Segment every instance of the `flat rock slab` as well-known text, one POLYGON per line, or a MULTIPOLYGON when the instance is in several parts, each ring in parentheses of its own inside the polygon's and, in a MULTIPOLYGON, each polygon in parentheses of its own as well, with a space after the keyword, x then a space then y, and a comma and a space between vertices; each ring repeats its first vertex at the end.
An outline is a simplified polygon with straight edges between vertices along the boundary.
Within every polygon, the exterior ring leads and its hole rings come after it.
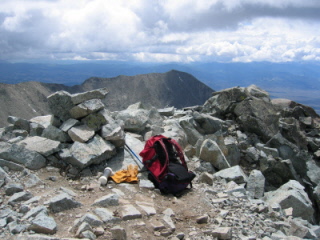
POLYGON ((145 202, 136 201, 136 203, 138 206, 140 208, 145 212, 147 216, 151 216, 156 214, 156 211, 154 207, 153 203, 145 202))
POLYGON ((38 206, 33 208, 25 214, 22 219, 23 219, 23 220, 32 218, 36 216, 42 212, 47 215, 48 212, 46 207, 44 206, 38 206))
POLYGON ((31 119, 30 118, 30 122, 39 124, 40 125, 44 128, 46 128, 50 126, 51 125, 55 125, 55 124, 57 121, 53 115, 47 115, 45 116, 38 116, 31 119))
POLYGON ((87 101, 86 101, 72 108, 70 111, 71 116, 75 119, 79 119, 89 115, 90 114, 98 111, 104 108, 104 105, 100 99, 92 99, 87 101))
POLYGON ((54 153, 59 151, 61 148, 61 143, 57 141, 51 140, 50 139, 37 136, 32 136, 34 137, 29 137, 19 142, 20 145, 24 145, 26 149, 37 152, 44 156, 48 156, 54 153))
POLYGON ((55 197, 54 197, 50 200, 49 201, 49 209, 53 212, 59 212, 74 208, 80 207, 82 205, 81 203, 74 200, 73 200, 71 196, 65 193, 63 193, 59 195, 55 197))
POLYGON ((40 214, 36 216, 34 220, 31 221, 31 225, 29 226, 29 230, 31 230, 37 233, 52 234, 56 233, 57 229, 57 225, 53 218, 46 215, 47 214, 41 213, 40 214))
POLYGON ((8 204, 13 206, 19 202, 26 201, 32 198, 34 196, 29 192, 22 191, 24 192, 19 192, 14 194, 9 198, 8 203, 8 204))
POLYGON ((59 153, 61 158, 67 162, 77 167, 82 169, 92 164, 98 164, 103 161, 112 157, 116 152, 115 146, 109 142, 104 140, 98 135, 97 135, 86 143, 75 142, 70 149, 65 149, 59 153))
POLYGON ((85 125, 80 125, 82 126, 77 126, 73 127, 67 131, 71 139, 75 142, 79 142, 84 143, 91 139, 94 135, 95 133, 92 129, 85 125))
POLYGON ((119 204, 119 195, 117 194, 109 194, 107 195, 102 197, 96 200, 93 204, 93 206, 107 207, 114 206, 118 206, 119 204))
POLYGON ((89 224, 90 226, 94 227, 98 227, 102 225, 104 223, 98 218, 99 217, 95 215, 90 213, 86 213, 84 216, 79 219, 79 224, 80 224, 79 226, 83 223, 85 222, 89 224))
POLYGON ((62 131, 66 132, 73 127, 79 124, 79 121, 75 119, 71 118, 70 118, 61 125, 60 128, 62 131))
POLYGON ((113 212, 112 212, 106 208, 96 208, 94 211, 97 216, 99 216, 100 219, 105 223, 116 223, 120 221, 121 219, 119 217, 115 217, 113 212))
POLYGON ((103 99, 107 95, 109 91, 108 92, 107 88, 99 88, 101 89, 97 89, 90 91, 89 91, 82 93, 73 94, 71 97, 72 102, 76 105, 89 100, 94 99, 103 99))
POLYGON ((0 158, 20 164, 21 164, 28 168, 32 170, 37 170, 45 166, 46 164, 46 159, 40 154, 38 152, 27 149, 22 145, 16 144, 12 144, 4 142, 0 142, 0 158))
POLYGON ((127 220, 131 220, 135 219, 142 218, 142 214, 132 205, 124 205, 122 210, 121 213, 122 219, 126 221, 127 220))
POLYGON ((7 161, 3 159, 0 159, 0 167, 6 167, 10 169, 10 170, 17 171, 23 171, 24 169, 24 167, 23 166, 10 161, 7 161))

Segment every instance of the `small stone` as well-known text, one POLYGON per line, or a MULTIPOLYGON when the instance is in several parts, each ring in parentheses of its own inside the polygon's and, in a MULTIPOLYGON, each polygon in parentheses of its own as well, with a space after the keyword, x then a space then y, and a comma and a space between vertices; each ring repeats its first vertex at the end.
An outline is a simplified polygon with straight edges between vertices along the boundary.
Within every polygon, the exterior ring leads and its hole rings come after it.
POLYGON ((150 222, 151 228, 152 226, 153 231, 159 231, 165 229, 165 226, 161 222, 154 219, 153 218, 150 222))
POLYGON ((180 234, 179 232, 176 236, 177 238, 181 240, 184 239, 185 235, 182 231, 180 234))
POLYGON ((97 236, 102 236, 104 233, 105 232, 103 228, 101 227, 97 227, 99 228, 94 229, 94 234, 97 236))
POLYGON ((203 172, 199 177, 199 182, 204 183, 205 183, 211 186, 212 184, 213 186, 213 175, 207 172, 203 172))
POLYGON ((292 216, 293 212, 293 208, 291 206, 290 208, 284 209, 284 212, 285 216, 290 217, 288 216, 292 216))
POLYGON ((123 208, 121 215, 123 220, 130 220, 140 218, 142 217, 142 214, 132 205, 124 205, 123 208))
POLYGON ((206 213, 205 215, 198 217, 196 220, 197 223, 200 224, 208 223, 209 217, 206 213))
POLYGON ((9 198, 8 203, 8 204, 13 206, 19 202, 24 201, 26 201, 32 198, 32 194, 28 192, 19 192, 14 194, 9 198))
POLYGON ((168 208, 164 210, 163 213, 164 215, 168 216, 172 217, 170 216, 175 216, 175 215, 174 211, 170 208, 168 208))
POLYGON ((85 239, 95 240, 96 238, 96 236, 92 231, 88 230, 83 232, 80 234, 81 239, 82 238, 87 238, 85 239))
POLYGON ((126 240, 127 238, 126 230, 123 228, 119 226, 116 226, 110 229, 110 230, 112 234, 112 239, 122 240, 126 240))
POLYGON ((109 194, 107 195, 102 197, 96 200, 93 204, 93 206, 107 207, 111 206, 115 206, 119 205, 119 195, 115 194, 109 194))
POLYGON ((211 234, 213 237, 217 237, 218 239, 229 240, 227 239, 232 239, 232 229, 229 227, 217 227, 219 228, 215 228, 211 233, 211 234))
POLYGON ((92 227, 86 222, 83 222, 79 227, 76 233, 76 236, 81 236, 82 233, 86 231, 92 231, 92 227))
POLYGON ((43 213, 38 214, 31 222, 31 224, 28 229, 36 232, 39 233, 52 234, 56 233, 57 229, 57 225, 55 221, 52 217, 47 216, 46 214, 42 212, 43 213))
POLYGON ((21 184, 11 183, 13 184, 9 184, 5 186, 5 194, 8 196, 12 196, 14 193, 21 192, 24 190, 23 186, 21 184))
POLYGON ((140 188, 153 189, 155 188, 153 183, 151 181, 147 180, 140 180, 139 182, 139 186, 140 188))
POLYGON ((47 179, 51 181, 56 182, 57 181, 57 177, 55 176, 49 176, 47 179))

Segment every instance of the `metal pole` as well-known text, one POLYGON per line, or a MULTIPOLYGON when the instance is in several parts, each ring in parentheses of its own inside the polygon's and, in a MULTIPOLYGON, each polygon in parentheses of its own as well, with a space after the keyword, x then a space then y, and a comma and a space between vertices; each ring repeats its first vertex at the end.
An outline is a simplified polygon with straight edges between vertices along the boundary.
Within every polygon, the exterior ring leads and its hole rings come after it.
MULTIPOLYGON (((125 145, 129 151, 133 154, 135 158, 137 158, 139 162, 143 165, 143 164, 142 160, 138 157, 132 149, 125 143, 125 145)), ((140 168, 142 167, 138 164, 138 165, 140 168)))

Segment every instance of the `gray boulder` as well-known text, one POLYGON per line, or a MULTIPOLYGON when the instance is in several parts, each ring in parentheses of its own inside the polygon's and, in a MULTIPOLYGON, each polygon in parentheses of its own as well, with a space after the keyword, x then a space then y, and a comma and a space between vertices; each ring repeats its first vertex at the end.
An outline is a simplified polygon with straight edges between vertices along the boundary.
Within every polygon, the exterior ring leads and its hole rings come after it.
POLYGON ((259 161, 260 155, 260 151, 254 147, 250 147, 246 149, 245 154, 245 159, 250 163, 257 163, 259 161))
POLYGON ((160 114, 156 108, 152 107, 149 111, 148 116, 148 124, 151 125, 155 125, 162 126, 163 121, 163 117, 160 114))
POLYGON ((5 159, 0 159, 0 167, 6 167, 11 170, 16 171, 23 171, 25 169, 22 165, 15 163, 11 161, 3 160, 5 159))
POLYGON ((173 107, 165 107, 167 108, 158 109, 159 114, 162 116, 167 116, 165 117, 173 116, 175 111, 175 108, 173 107))
POLYGON ((82 125, 78 126, 75 126, 68 130, 68 134, 73 141, 76 142, 84 143, 88 141, 95 135, 95 131, 90 128, 86 125, 82 125))
POLYGON ((85 222, 89 224, 92 227, 98 227, 102 225, 103 223, 96 215, 89 213, 87 213, 79 219, 81 224, 85 222))
POLYGON ((290 159, 283 160, 278 158, 276 159, 271 156, 268 156, 270 157, 260 159, 260 169, 263 174, 264 175, 266 180, 266 184, 270 187, 270 185, 276 188, 280 187, 282 185, 288 181, 292 179, 299 180, 299 177, 296 172, 294 168, 290 159))
POLYGON ((46 207, 42 205, 43 206, 38 206, 33 208, 26 213, 23 217, 22 219, 24 220, 25 219, 27 220, 33 218, 38 215, 38 214, 42 212, 46 214, 47 216, 48 211, 46 207))
POLYGON ((192 145, 196 144, 197 141, 203 137, 197 130, 197 128, 199 128, 197 123, 192 116, 187 116, 180 118, 179 121, 180 126, 183 128, 187 136, 188 142, 192 145))
POLYGON ((13 206, 18 203, 22 201, 26 201, 32 198, 33 197, 31 193, 29 192, 21 191, 23 192, 18 192, 13 194, 9 199, 8 202, 8 204, 13 206))
POLYGON ((30 125, 30 134, 28 135, 33 136, 41 136, 43 131, 45 128, 41 125, 37 123, 31 122, 30 125))
POLYGON ((214 179, 213 180, 213 175, 207 172, 204 172, 200 174, 198 181, 201 183, 205 183, 211 186, 213 185, 214 179))
POLYGON ((101 130, 101 135, 105 140, 113 142, 123 142, 122 146, 123 145, 124 145, 125 132, 124 131, 124 125, 122 121, 115 120, 117 121, 110 122, 110 123, 103 126, 101 130))
POLYGON ((294 236, 298 238, 303 239, 317 240, 319 239, 312 229, 309 228, 309 226, 299 219, 293 219, 289 221, 290 227, 287 231, 287 235, 294 236))
POLYGON ((216 168, 220 170, 223 169, 230 167, 230 165, 224 155, 220 148, 216 142, 210 139, 205 139, 207 140, 204 140, 200 148, 199 158, 202 160, 209 162, 216 168))
POLYGON ((96 99, 104 99, 109 92, 107 89, 108 88, 99 88, 101 89, 97 89, 90 91, 84 92, 82 93, 72 94, 71 99, 73 103, 74 104, 76 105, 84 102, 89 100, 96 99))
POLYGON ((43 130, 41 136, 45 138, 52 139, 50 140, 58 141, 62 143, 70 142, 71 140, 71 139, 67 133, 56 127, 52 125, 49 125, 48 127, 43 130))
POLYGON ((319 185, 320 183, 320 168, 318 164, 313 160, 309 160, 308 162, 307 160, 307 172, 306 174, 308 178, 313 184, 314 185, 319 185))
POLYGON ((33 123, 38 124, 44 128, 49 128, 47 127, 52 126, 59 127, 61 125, 59 120, 53 115, 47 115, 43 116, 38 116, 30 119, 30 123, 33 123))
MULTIPOLYGON (((79 227, 75 235, 79 237, 83 236, 87 234, 86 232, 92 232, 93 230, 91 226, 86 222, 83 222, 79 227)), ((91 238, 89 236, 89 240, 90 239, 96 239, 96 236, 94 236, 91 238)))
POLYGON ((8 196, 14 195, 13 194, 18 192, 22 192, 24 189, 23 185, 19 183, 9 183, 11 184, 7 184, 4 189, 5 190, 5 194, 8 196))
POLYGON ((184 130, 179 123, 179 121, 175 119, 167 119, 169 120, 164 120, 163 125, 164 123, 164 128, 163 126, 164 131, 163 134, 164 136, 172 138, 177 141, 182 148, 186 147, 188 144, 187 134, 186 134, 184 130))
POLYGON ((304 190, 304 187, 298 182, 294 180, 290 180, 290 181, 283 185, 278 189, 272 192, 266 192, 265 195, 266 201, 271 205, 275 204, 279 204, 283 210, 289 208, 293 208, 292 217, 300 217, 310 222, 314 221, 313 220, 313 216, 314 210, 312 206, 312 203, 307 194, 304 190))
POLYGON ((46 159, 40 154, 34 151, 27 149, 22 145, 5 143, 6 142, 0 142, 0 158, 20 164, 24 165, 26 167, 32 170, 36 170, 41 168, 45 166, 46 164, 46 159))
POLYGON ((149 115, 149 111, 144 109, 129 109, 128 107, 128 109, 121 111, 117 114, 116 119, 122 120, 124 123, 124 130, 126 131, 138 133, 144 131, 149 120, 148 115, 149 115))
POLYGON ((37 233, 51 234, 55 234, 57 231, 57 225, 54 219, 51 217, 42 212, 36 216, 31 222, 30 227, 29 225, 28 229, 33 231, 37 233))
POLYGON ((65 193, 63 193, 59 195, 54 197, 48 201, 48 207, 50 210, 51 211, 55 213, 68 210, 74 208, 80 207, 82 205, 81 203, 76 201, 69 195, 65 193))
POLYGON ((233 166, 233 167, 221 170, 220 171, 213 174, 214 177, 218 177, 224 179, 228 181, 232 181, 238 184, 247 183, 248 179, 248 177, 243 171, 240 166, 236 165, 238 166, 233 166))
POLYGON ((71 118, 70 111, 75 105, 72 101, 71 96, 72 98, 71 94, 65 91, 59 91, 52 94, 47 97, 48 101, 49 108, 51 112, 53 115, 58 117, 63 121, 65 121, 71 118))
POLYGON ((249 98, 243 101, 242 101, 236 105, 233 112, 236 116, 239 123, 246 132, 254 133, 261 137, 263 140, 267 141, 279 131, 278 123, 279 117, 275 108, 271 103, 260 99, 254 98, 249 98))
POLYGON ((233 108, 234 108, 234 104, 242 101, 248 97, 248 95, 245 91, 245 88, 241 87, 234 87, 236 88, 232 88, 221 90, 223 91, 214 92, 212 97, 207 100, 203 106, 203 111, 204 113, 208 113, 213 115, 216 117, 221 118, 223 119, 225 115, 231 112, 232 112, 233 108))
POLYGON ((76 119, 80 119, 84 117, 89 115, 89 114, 97 112, 105 107, 101 100, 99 99, 91 99, 73 107, 74 108, 70 109, 70 114, 72 118, 76 119))
POLYGON ((224 139, 224 145, 226 150, 225 152, 225 156, 227 160, 231 166, 239 165, 241 155, 240 150, 238 146, 238 142, 237 142, 236 138, 232 137, 233 136, 229 136, 225 138, 224 139))
POLYGON ((37 152, 44 156, 48 156, 61 150, 61 143, 57 141, 51 140, 47 138, 36 136, 32 136, 34 137, 29 137, 19 142, 18 144, 23 146, 28 150, 37 152))
POLYGON ((30 132, 30 122, 28 120, 21 118, 13 116, 9 116, 7 119, 8 123, 13 124, 14 129, 18 129, 28 131, 26 132, 30 132))
POLYGON ((279 126, 282 136, 297 146, 301 149, 302 149, 306 150, 307 148, 308 143, 305 135, 303 131, 301 131, 300 126, 300 124, 298 120, 292 117, 288 118, 280 118, 279 121, 279 126))
POLYGON ((283 99, 277 98, 279 99, 272 99, 271 101, 274 106, 283 114, 281 115, 285 117, 288 116, 292 116, 296 118, 297 119, 299 119, 299 117, 307 117, 311 116, 312 118, 316 118, 320 116, 315 112, 316 111, 312 108, 288 99, 283 99))
POLYGON ((251 85, 244 90, 246 91, 248 95, 261 99, 268 102, 270 101, 270 98, 269 93, 264 90, 260 88, 255 85, 251 85))
POLYGON ((253 198, 258 198, 256 199, 262 198, 264 194, 265 184, 265 178, 261 172, 262 171, 256 170, 252 170, 247 180, 247 184, 246 186, 248 193, 249 196, 253 198))
POLYGON ((121 219, 118 217, 114 216, 113 212, 109 210, 106 208, 98 208, 94 209, 95 214, 105 223, 116 223, 120 221, 121 219))
POLYGON ((299 148, 295 145, 283 137, 283 136, 280 132, 276 134, 265 144, 266 147, 275 148, 277 149, 280 157, 286 159, 284 158, 289 158, 293 156, 295 153, 299 151, 299 148))
POLYGON ((70 149, 63 149, 63 151, 59 153, 60 157, 67 162, 81 169, 82 169, 92 164, 97 164, 112 157, 116 153, 115 146, 108 142, 104 140, 97 134, 95 137, 86 143, 75 142, 70 149))
POLYGON ((193 115, 194 120, 197 122, 197 130, 202 134, 213 134, 217 132, 218 131, 225 131, 226 129, 225 125, 226 127, 225 121, 222 120, 218 118, 211 116, 207 114, 195 112, 193 115))
POLYGON ((277 158, 279 157, 279 153, 277 149, 276 148, 272 148, 266 147, 264 144, 258 143, 254 146, 261 151, 263 151, 267 156, 271 155, 272 157, 277 158))
POLYGON ((5 172, 1 166, 0 169, 0 187, 1 187, 6 184, 9 180, 10 178, 8 174, 7 175, 6 170, 5 172))
POLYGON ((12 222, 8 223, 8 228, 11 234, 17 234, 23 232, 27 229, 28 226, 25 224, 18 223, 17 221, 10 221, 12 222))
POLYGON ((78 120, 71 118, 69 119, 64 122, 63 123, 60 127, 61 130, 65 132, 66 132, 73 127, 77 125, 79 125, 80 122, 78 120))
POLYGON ((118 206, 119 204, 119 195, 117 194, 109 194, 107 195, 102 197, 94 201, 95 202, 91 205, 96 206, 103 207, 107 208, 111 206, 118 206))
POLYGON ((99 112, 97 112, 90 114, 82 119, 81 118, 81 123, 84 124, 96 132, 100 130, 101 129, 103 125, 107 124, 108 122, 103 114, 102 115, 100 110, 99 112))

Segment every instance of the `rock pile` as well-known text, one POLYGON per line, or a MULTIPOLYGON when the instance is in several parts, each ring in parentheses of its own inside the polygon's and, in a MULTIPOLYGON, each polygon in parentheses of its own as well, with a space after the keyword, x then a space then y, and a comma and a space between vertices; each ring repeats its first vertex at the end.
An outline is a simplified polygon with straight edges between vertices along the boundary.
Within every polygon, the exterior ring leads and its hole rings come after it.
POLYGON ((100 89, 79 94, 72 94, 62 91, 49 95, 48 100, 52 115, 36 117, 28 120, 10 116, 7 127, 0 129, 0 188, 1 192, 0 225, 0 237, 4 239, 67 239, 76 238, 99 239, 298 239, 319 239, 320 173, 319 161, 320 153, 320 119, 312 108, 284 99, 270 100, 269 94, 255 86, 237 87, 217 92, 202 106, 196 106, 178 110, 172 107, 159 109, 137 103, 120 112, 109 112, 101 101, 106 95, 108 90, 100 89), (100 186, 97 180, 107 165, 115 171, 125 168, 129 164, 141 165, 124 147, 126 142, 137 154, 143 149, 144 141, 157 133, 174 138, 184 148, 189 167, 197 173, 194 188, 180 198, 161 195, 147 179, 146 172, 140 171, 138 185, 108 183, 107 187, 100 186))

